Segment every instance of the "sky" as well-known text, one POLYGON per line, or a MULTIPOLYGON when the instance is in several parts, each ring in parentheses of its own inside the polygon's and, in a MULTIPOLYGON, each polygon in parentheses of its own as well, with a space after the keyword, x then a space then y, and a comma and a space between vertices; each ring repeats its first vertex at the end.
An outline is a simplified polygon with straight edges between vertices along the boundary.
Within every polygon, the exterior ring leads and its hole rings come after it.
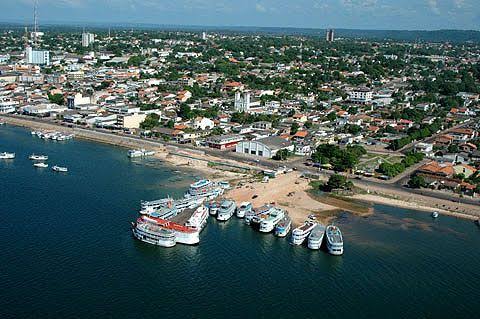
MULTIPOLYGON (((69 22, 74 23, 140 23, 172 25, 240 26, 327 28, 414 30, 459 29, 480 30, 480 0, 39 0, 38 14, 40 23, 69 22)), ((33 0, 0 0, 0 22, 12 22, 31 23, 33 14, 33 0)))

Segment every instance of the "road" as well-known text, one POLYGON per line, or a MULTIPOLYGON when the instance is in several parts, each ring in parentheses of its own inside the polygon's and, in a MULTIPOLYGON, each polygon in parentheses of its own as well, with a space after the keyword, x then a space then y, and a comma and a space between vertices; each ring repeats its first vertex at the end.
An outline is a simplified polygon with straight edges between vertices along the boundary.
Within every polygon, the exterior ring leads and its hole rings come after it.
MULTIPOLYGON (((283 166, 287 166, 301 172, 305 172, 314 175, 322 175, 326 180, 331 175, 337 173, 330 170, 320 169, 304 165, 305 159, 303 158, 285 162, 280 162, 269 159, 259 158, 254 158, 227 150, 219 150, 206 147, 198 147, 191 145, 162 141, 152 138, 147 138, 121 133, 112 133, 111 131, 103 129, 87 129, 81 126, 76 126, 71 127, 75 130, 84 130, 89 131, 93 130, 98 133, 123 137, 149 143, 153 146, 168 146, 191 151, 198 154, 200 150, 206 154, 219 159, 218 163, 224 163, 231 166, 232 164, 221 160, 229 160, 241 163, 255 166, 259 170, 273 170, 283 166)), ((373 178, 362 177, 361 179, 352 178, 354 185, 360 188, 365 189, 375 188, 387 191, 397 191, 420 195, 428 196, 439 199, 476 205, 480 204, 480 199, 468 198, 460 198, 455 194, 439 191, 411 189, 403 186, 409 173, 413 171, 420 163, 411 167, 399 177, 388 181, 380 180, 373 178)), ((21 116, 3 115, 1 116, 16 118, 48 124, 61 125, 48 120, 21 116)), ((350 174, 340 173, 348 177, 354 177, 350 174)), ((201 159, 202 155, 199 154, 195 159, 201 159)), ((250 169, 239 165, 238 168, 250 169)), ((467 124, 463 122, 462 126, 467 124)))

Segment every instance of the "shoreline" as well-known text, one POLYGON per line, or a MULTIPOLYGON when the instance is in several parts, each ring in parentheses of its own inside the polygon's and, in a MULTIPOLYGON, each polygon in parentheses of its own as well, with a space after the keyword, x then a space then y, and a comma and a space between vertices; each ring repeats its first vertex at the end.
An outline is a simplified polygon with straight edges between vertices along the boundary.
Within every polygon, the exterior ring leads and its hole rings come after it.
MULTIPOLYGON (((405 193, 400 190, 384 194, 384 189, 375 190, 371 189, 373 193, 340 197, 318 196, 311 193, 312 189, 308 184, 309 180, 299 177, 298 173, 283 174, 271 180, 265 184, 258 181, 251 181, 255 178, 248 172, 241 172, 230 169, 221 169, 222 165, 239 164, 206 154, 200 150, 196 152, 183 148, 166 145, 159 141, 153 141, 82 128, 71 128, 55 123, 51 123, 25 118, 0 115, 1 119, 7 124, 28 129, 39 130, 55 130, 72 133, 80 139, 117 146, 124 148, 144 148, 153 150, 157 153, 153 157, 172 167, 190 169, 210 179, 236 182, 232 189, 225 194, 238 202, 245 201, 251 201, 260 206, 266 203, 274 202, 279 206, 293 213, 295 222, 301 224, 311 213, 321 219, 328 220, 343 210, 361 216, 365 216, 372 213, 371 207, 366 212, 364 206, 356 204, 355 201, 370 204, 378 204, 430 212, 437 211, 445 215, 470 220, 476 220, 480 218, 480 207, 461 203, 452 203, 447 200, 441 200, 427 196, 405 193), (253 201, 251 192, 244 193, 234 190, 239 189, 238 185, 246 185, 246 188, 256 186, 258 191, 267 192, 265 185, 268 185, 269 199, 253 201), (295 176, 286 183, 281 183, 282 176, 295 176), (454 205, 462 208, 462 212, 446 209, 454 205)), ((241 163, 245 170, 253 167, 241 163)))

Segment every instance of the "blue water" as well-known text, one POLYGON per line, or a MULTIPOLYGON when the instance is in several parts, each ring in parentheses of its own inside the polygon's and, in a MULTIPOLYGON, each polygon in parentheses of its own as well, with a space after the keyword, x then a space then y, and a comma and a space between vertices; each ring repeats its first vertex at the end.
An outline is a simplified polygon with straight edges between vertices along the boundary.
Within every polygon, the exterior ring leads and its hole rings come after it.
POLYGON ((178 197, 195 177, 192 172, 179 173, 157 161, 128 161, 124 149, 78 140, 61 142, 45 141, 33 137, 24 128, 0 127, 0 151, 15 151, 18 157, 12 161, 0 161, 0 318, 216 318, 220 317, 241 318, 477 318, 480 304, 480 230, 473 223, 444 216, 434 221, 425 213, 376 205, 376 214, 365 219, 344 214, 337 221, 345 236, 345 256, 333 257, 325 253, 288 245, 286 240, 254 232, 235 219, 223 224, 211 219, 201 236, 201 245, 192 247, 179 245, 170 249, 151 246, 134 240, 129 233, 129 222, 135 219, 140 199, 152 199, 169 194, 178 197), (49 163, 68 166, 68 174, 53 173, 50 169, 35 169, 27 158, 32 152, 50 155, 49 163))

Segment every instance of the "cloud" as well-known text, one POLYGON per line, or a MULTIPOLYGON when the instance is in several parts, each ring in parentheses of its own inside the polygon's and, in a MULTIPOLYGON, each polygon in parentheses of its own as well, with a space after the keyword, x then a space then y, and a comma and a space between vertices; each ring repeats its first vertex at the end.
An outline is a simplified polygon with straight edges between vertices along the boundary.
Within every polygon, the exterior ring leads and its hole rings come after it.
POLYGON ((427 0, 427 3, 430 8, 432 12, 438 15, 440 15, 440 9, 439 9, 437 0, 427 0))
POLYGON ((255 10, 258 12, 262 12, 262 13, 267 11, 264 5, 263 5, 259 3, 258 2, 255 6, 255 10))

